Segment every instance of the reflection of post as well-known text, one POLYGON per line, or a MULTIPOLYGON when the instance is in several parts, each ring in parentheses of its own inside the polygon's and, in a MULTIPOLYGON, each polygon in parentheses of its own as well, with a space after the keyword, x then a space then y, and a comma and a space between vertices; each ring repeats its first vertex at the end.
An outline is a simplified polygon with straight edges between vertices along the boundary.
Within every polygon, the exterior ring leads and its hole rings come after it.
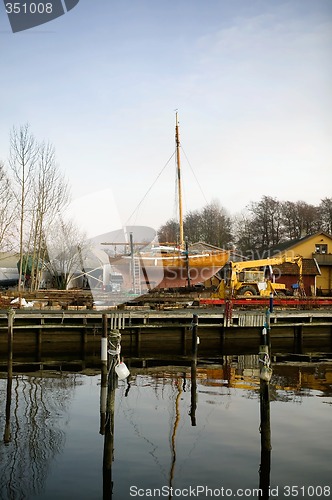
POLYGON ((272 370, 270 366, 270 355, 269 348, 270 342, 268 329, 264 328, 262 334, 259 357, 260 367, 260 421, 261 443, 261 452, 260 475, 259 485, 260 491, 260 498, 266 500, 269 498, 270 484, 271 455, 271 438, 270 415, 270 388, 269 384, 272 374, 272 370))
POLYGON ((14 314, 15 314, 13 309, 9 309, 8 314, 8 355, 7 378, 7 383, 6 406, 6 418, 4 436, 4 443, 7 444, 11 441, 10 423, 11 403, 12 382, 13 370, 13 332, 14 314))
POLYGON ((191 424, 192 426, 196 426, 196 419, 197 397, 197 383, 196 379, 197 371, 197 360, 193 359, 191 363, 191 405, 190 410, 191 424))
POLYGON ((176 450, 175 446, 176 436, 177 429, 180 421, 180 414, 179 405, 182 391, 178 379, 178 393, 176 397, 175 404, 175 417, 171 439, 171 446, 172 458, 170 471, 169 482, 170 491, 169 495, 169 499, 173 498, 172 497, 172 491, 176 459, 176 450))
POLYGON ((116 361, 113 357, 111 364, 108 380, 107 408, 105 417, 104 436, 103 470, 103 500, 108 500, 112 499, 113 488, 112 473, 112 468, 114 445, 114 414, 115 392, 117 381, 115 370, 116 361))
POLYGON ((101 380, 100 403, 100 434, 103 435, 105 434, 106 412, 107 410, 107 378, 108 372, 106 363, 102 363, 101 370, 101 380))
POLYGON ((198 324, 198 316, 193 314, 192 331, 192 351, 191 374, 191 406, 189 414, 191 418, 191 425, 196 427, 196 419, 197 397, 197 383, 196 379, 197 371, 197 356, 198 338, 197 334, 198 324))

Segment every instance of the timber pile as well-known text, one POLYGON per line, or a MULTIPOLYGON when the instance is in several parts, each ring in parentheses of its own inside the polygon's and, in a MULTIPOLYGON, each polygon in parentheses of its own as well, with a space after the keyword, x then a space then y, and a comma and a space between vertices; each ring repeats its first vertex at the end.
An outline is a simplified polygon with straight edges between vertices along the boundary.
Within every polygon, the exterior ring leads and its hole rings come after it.
MULTIPOLYGON (((80 290, 54 290, 39 290, 34 292, 24 291, 21 292, 21 298, 28 302, 33 303, 31 309, 66 309, 70 308, 81 309, 93 309, 93 298, 90 291, 80 290)), ((15 308, 19 308, 19 302, 12 303, 12 301, 19 298, 19 294, 18 291, 12 291, 1 295, 0 300, 0 309, 6 309, 10 307, 15 308)))
MULTIPOLYGON (((24 291, 21 292, 21 298, 33 305, 28 309, 75 310, 89 310, 97 308, 114 309, 145 309, 166 310, 170 308, 185 308, 193 305, 197 303, 202 294, 197 292, 188 292, 181 290, 174 292, 153 292, 137 297, 133 295, 125 294, 111 294, 102 290, 94 291, 77 289, 73 290, 53 290, 39 290, 34 292, 24 291)), ((9 291, 0 296, 0 309, 20 308, 19 303, 10 303, 14 300, 19 298, 19 291, 9 291)))

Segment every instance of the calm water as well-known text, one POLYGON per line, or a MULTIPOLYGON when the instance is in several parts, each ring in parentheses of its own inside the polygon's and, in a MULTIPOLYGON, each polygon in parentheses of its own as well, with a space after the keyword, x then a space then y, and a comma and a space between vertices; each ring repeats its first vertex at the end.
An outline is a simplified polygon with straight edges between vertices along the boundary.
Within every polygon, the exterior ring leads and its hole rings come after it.
MULTIPOLYGON (((259 482, 271 484, 270 498, 308 498, 327 498, 331 496, 332 456, 332 363, 279 363, 273 366, 273 375, 270 386, 270 401, 264 400, 265 410, 270 408, 270 423, 267 412, 263 414, 263 429, 271 430, 272 452, 261 448, 260 386, 257 355, 226 357, 221 365, 198 365, 196 374, 191 368, 170 366, 150 369, 132 369, 129 382, 120 381, 116 390, 110 390, 105 416, 100 373, 82 374, 49 373, 29 375, 15 375, 12 382, 10 417, 6 428, 6 401, 7 379, 0 379, 0 499, 69 500, 151 498, 154 494, 166 498, 201 498, 234 497, 258 498, 259 482)), ((268 445, 269 435, 264 433, 268 445)))

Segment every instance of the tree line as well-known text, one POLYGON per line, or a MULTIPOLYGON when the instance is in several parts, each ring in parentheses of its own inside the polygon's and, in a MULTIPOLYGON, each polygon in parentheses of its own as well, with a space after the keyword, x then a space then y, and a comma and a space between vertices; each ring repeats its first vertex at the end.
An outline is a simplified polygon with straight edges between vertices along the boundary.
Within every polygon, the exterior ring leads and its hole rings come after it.
POLYGON ((10 133, 10 151, 8 163, 0 162, 0 252, 19 252, 18 266, 19 276, 25 276, 26 283, 19 280, 19 289, 26 285, 32 290, 39 289, 43 269, 48 269, 57 282, 56 286, 65 289, 72 275, 71 268, 75 267, 79 258, 77 248, 84 246, 85 238, 71 222, 62 220, 60 213, 68 204, 70 200, 70 188, 56 161, 54 145, 44 141, 38 141, 31 131, 29 125, 26 124, 17 128, 13 128, 10 133))
MULTIPOLYGON (((199 210, 191 211, 184 216, 184 232, 189 242, 203 241, 214 246, 225 248, 234 248, 243 255, 249 254, 259 256, 267 249, 284 242, 297 239, 321 231, 332 234, 332 198, 324 198, 318 206, 301 201, 294 202, 288 201, 279 201, 275 198, 268 196, 263 196, 259 202, 251 202, 241 214, 230 216, 217 200, 199 210)), ((174 219, 170 219, 158 229, 158 237, 160 242, 176 242, 178 238, 178 222, 174 219)))

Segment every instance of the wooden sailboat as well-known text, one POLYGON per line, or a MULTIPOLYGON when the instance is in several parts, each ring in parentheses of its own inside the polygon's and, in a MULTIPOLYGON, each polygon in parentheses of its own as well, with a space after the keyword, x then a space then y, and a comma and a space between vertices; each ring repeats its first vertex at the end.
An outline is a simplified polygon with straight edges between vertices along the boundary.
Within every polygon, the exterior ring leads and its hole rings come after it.
POLYGON ((135 251, 132 243, 130 256, 110 258, 110 263, 124 276, 124 284, 128 283, 127 278, 129 274, 129 285, 136 294, 152 289, 164 289, 191 286, 204 282, 216 274, 226 263, 229 257, 229 252, 222 249, 217 249, 205 244, 205 249, 199 252, 188 245, 184 238, 180 158, 180 145, 178 116, 176 112, 175 140, 176 146, 176 154, 179 212, 179 242, 177 246, 156 246, 147 248, 141 247, 139 251, 135 251))

